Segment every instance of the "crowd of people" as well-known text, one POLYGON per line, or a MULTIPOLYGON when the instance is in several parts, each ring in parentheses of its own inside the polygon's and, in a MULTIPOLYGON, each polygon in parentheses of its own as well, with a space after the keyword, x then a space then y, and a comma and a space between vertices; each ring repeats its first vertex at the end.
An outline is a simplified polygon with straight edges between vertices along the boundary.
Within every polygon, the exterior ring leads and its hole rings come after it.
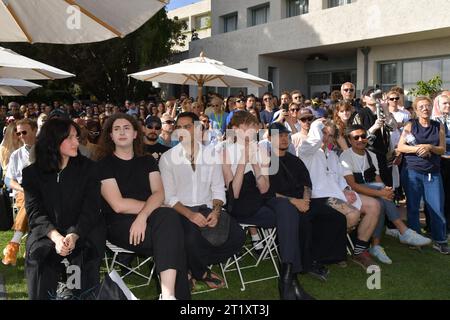
POLYGON ((4 188, 12 191, 17 211, 13 227, 14 235, 3 251, 3 264, 15 266, 22 238, 27 233, 25 266, 29 299, 50 299, 56 293, 63 259, 83 270, 78 295, 94 292, 100 281, 100 267, 104 254, 106 241, 144 256, 152 256, 161 284, 161 299, 189 299, 197 281, 202 281, 210 288, 221 288, 225 281, 208 267, 240 253, 247 237, 242 225, 255 225, 248 229, 249 238, 258 250, 262 249, 257 228, 276 228, 280 267, 279 290, 280 298, 290 300, 315 299, 300 286, 299 277, 306 272, 324 280, 329 276, 328 264, 346 265, 348 234, 355 246, 350 259, 364 268, 380 263, 389 264, 394 262, 382 246, 382 233, 398 238, 400 243, 416 247, 431 245, 437 252, 448 255, 449 213, 449 195, 443 191, 449 183, 449 161, 446 156, 450 140, 450 91, 443 91, 433 100, 428 97, 416 97, 412 105, 408 105, 402 88, 395 87, 385 93, 367 87, 356 100, 354 83, 344 83, 339 90, 308 99, 299 91, 283 92, 279 98, 267 91, 260 99, 251 94, 226 97, 212 93, 197 102, 183 93, 179 99, 136 103, 128 100, 121 106, 110 104, 89 104, 76 101, 71 104, 10 103, 0 108, 0 122, 3 126, 0 156, 4 188), (399 208, 406 201, 407 221, 403 221, 399 208), (422 206, 426 217, 425 227, 419 221, 422 206))

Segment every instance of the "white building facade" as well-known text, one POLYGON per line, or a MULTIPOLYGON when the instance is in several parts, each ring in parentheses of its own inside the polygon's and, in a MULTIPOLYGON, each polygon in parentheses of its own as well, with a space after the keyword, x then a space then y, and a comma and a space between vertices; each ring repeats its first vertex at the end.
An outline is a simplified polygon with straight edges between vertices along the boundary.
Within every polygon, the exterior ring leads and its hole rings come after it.
POLYGON ((202 39, 207 38, 211 36, 211 0, 204 0, 202 1, 185 6, 170 11, 169 10, 167 14, 169 19, 175 19, 175 17, 180 20, 185 21, 188 27, 182 32, 186 37, 185 46, 180 46, 174 47, 173 50, 181 52, 189 50, 189 45, 192 40, 192 31, 194 30, 197 35, 198 39, 202 39))
MULTIPOLYGON (((300 89, 306 96, 313 96, 323 91, 330 92, 346 81, 355 82, 358 92, 367 86, 379 85, 385 90, 397 84, 407 89, 415 86, 418 80, 428 80, 437 75, 442 76, 445 88, 450 88, 450 20, 446 17, 450 9, 450 1, 445 0, 242 0, 211 0, 212 35, 208 38, 191 42, 188 56, 193 57, 204 51, 206 56, 223 62, 229 66, 272 81, 274 94, 279 95, 282 90, 300 89)), ((268 88, 249 88, 248 92, 260 95, 268 88)), ((231 94, 229 89, 217 89, 224 95, 231 94)), ((191 94, 196 95, 192 87, 191 94)))

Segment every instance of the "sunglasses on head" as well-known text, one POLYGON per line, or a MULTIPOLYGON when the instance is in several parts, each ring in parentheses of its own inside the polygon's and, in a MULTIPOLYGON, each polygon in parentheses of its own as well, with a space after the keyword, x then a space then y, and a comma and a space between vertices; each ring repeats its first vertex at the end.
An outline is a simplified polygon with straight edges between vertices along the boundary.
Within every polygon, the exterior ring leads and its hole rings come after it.
POLYGON ((393 97, 388 99, 391 101, 398 101, 401 99, 398 97, 393 97))
POLYGON ((345 92, 354 92, 354 89, 352 88, 346 88, 342 90, 345 92))
POLYGON ((161 128, 161 125, 155 124, 157 125, 146 125, 146 128, 151 129, 157 130, 161 130, 162 126, 161 128))
POLYGON ((354 139, 356 141, 360 140, 360 139, 364 140, 367 139, 367 134, 363 134, 359 135, 351 136, 353 140, 354 139))
POLYGON ((20 137, 21 136, 26 136, 27 135, 27 131, 18 131, 20 132, 16 132, 16 135, 20 137))
POLYGON ((300 119, 300 121, 305 122, 312 122, 313 121, 313 117, 306 117, 308 118, 304 118, 300 119))

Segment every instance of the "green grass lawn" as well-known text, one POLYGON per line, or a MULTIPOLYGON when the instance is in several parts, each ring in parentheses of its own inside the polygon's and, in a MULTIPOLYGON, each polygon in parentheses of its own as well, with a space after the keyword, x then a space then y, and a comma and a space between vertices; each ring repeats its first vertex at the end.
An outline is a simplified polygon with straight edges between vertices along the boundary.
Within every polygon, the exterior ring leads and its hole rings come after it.
MULTIPOLYGON (((360 299, 364 300, 385 299, 398 299, 402 300, 413 299, 423 300, 450 299, 450 256, 441 255, 430 247, 426 247, 421 251, 411 249, 391 238, 385 236, 383 243, 386 251, 393 261, 393 265, 381 265, 381 290, 369 290, 366 285, 367 280, 370 275, 365 273, 361 267, 348 260, 348 266, 344 268, 334 265, 330 266, 330 274, 327 282, 322 282, 308 275, 299 276, 300 282, 308 292, 318 299, 336 300, 341 299, 360 299)), ((227 272, 227 278, 230 288, 192 295, 194 300, 217 300, 246 299, 269 300, 279 299, 276 279, 256 283, 248 284, 245 291, 240 291, 240 283, 236 272, 227 272)), ((5 278, 8 299, 27 299, 26 283, 24 275, 24 262, 23 255, 24 245, 21 245, 20 256, 16 267, 0 265, 0 272, 5 278)), ((274 273, 270 260, 266 260, 256 269, 248 269, 243 273, 246 280, 274 273)), ((153 280, 152 285, 132 290, 139 299, 155 299, 157 295, 157 289, 153 280)), ((0 232, 0 244, 2 249, 12 236, 12 232, 0 232)), ((199 281, 196 287, 197 291, 205 289, 205 285, 199 281)), ((138 279, 130 279, 128 283, 136 283, 138 279)))

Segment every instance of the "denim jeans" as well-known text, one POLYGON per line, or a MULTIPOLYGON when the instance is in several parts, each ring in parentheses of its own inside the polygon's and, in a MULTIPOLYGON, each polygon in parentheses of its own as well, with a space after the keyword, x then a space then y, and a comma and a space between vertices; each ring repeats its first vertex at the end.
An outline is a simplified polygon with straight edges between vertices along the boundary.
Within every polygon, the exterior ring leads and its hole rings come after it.
POLYGON ((444 214, 444 192, 442 178, 440 173, 431 173, 427 174, 419 172, 415 170, 405 169, 402 175, 402 179, 407 198, 407 208, 408 226, 419 234, 421 229, 419 208, 420 206, 420 201, 423 197, 425 204, 431 220, 431 232, 433 240, 440 243, 447 243, 446 232, 446 220, 444 214))
MULTIPOLYGON (((374 230, 373 237, 376 238, 380 238, 385 225, 385 215, 387 215, 389 220, 392 222, 400 218, 400 213, 395 204, 391 201, 387 200, 383 198, 377 198, 381 206, 381 212, 379 220, 376 229, 374 230)), ((365 183, 364 185, 372 189, 379 190, 384 189, 385 185, 381 183, 365 183)))

